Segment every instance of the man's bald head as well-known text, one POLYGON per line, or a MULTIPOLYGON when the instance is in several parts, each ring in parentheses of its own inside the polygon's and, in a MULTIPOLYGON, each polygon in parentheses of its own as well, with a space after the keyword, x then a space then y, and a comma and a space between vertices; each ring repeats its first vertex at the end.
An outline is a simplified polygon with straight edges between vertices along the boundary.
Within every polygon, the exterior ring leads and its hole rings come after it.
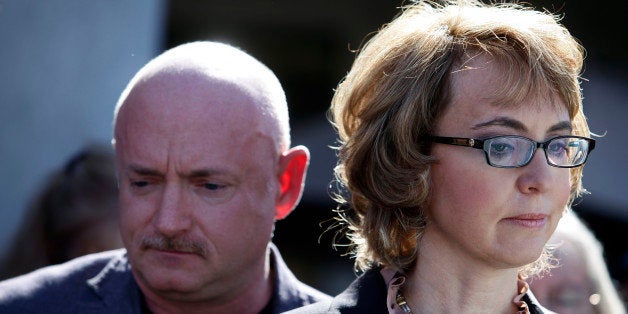
POLYGON ((171 49, 151 61, 136 74, 122 94, 115 110, 114 140, 119 190, 120 230, 134 278, 143 294, 147 307, 154 311, 211 313, 261 311, 272 300, 274 281, 271 268, 269 247, 276 220, 283 219, 295 208, 301 197, 309 159, 309 151, 304 146, 290 147, 287 105, 280 83, 269 69, 249 55, 228 45, 206 42, 196 42, 171 49))
MULTIPOLYGON (((273 138, 279 152, 284 151, 290 147, 290 143, 288 110, 285 95, 278 79, 270 69, 256 59, 242 51, 226 44, 211 42, 194 42, 174 47, 152 60, 139 71, 129 83, 121 95, 116 106, 114 114, 114 144, 117 138, 119 118, 120 113, 127 104, 127 100, 137 87, 148 83, 152 84, 176 80, 178 85, 189 85, 206 84, 207 88, 219 89, 232 92, 236 91, 255 101, 253 106, 232 109, 237 110, 254 110, 256 115, 261 119, 260 124, 263 133, 273 138)), ((164 84, 164 88, 172 88, 172 84, 164 84)), ((172 106, 185 106, 185 104, 173 104, 172 106)), ((207 98, 208 103, 215 101, 207 98)), ((220 92, 215 97, 221 97, 220 92)))

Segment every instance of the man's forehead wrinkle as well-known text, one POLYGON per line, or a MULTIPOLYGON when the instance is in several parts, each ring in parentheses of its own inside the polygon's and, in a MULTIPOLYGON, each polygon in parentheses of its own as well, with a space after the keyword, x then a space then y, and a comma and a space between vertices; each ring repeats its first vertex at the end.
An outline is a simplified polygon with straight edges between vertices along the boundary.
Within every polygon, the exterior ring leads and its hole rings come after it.
POLYGON ((246 81, 246 84, 240 85, 256 85, 259 87, 268 87, 269 83, 268 77, 275 78, 270 70, 253 58, 243 53, 232 48, 228 49, 223 49, 209 48, 197 45, 191 45, 178 48, 171 51, 154 60, 153 63, 146 67, 144 75, 150 75, 156 72, 162 72, 167 71, 175 73, 180 72, 195 73, 209 77, 226 81, 239 82, 246 81))
MULTIPOLYGON (((186 110, 185 119, 177 121, 182 125, 190 124, 186 119, 195 120, 202 116, 207 117, 207 110, 221 114, 239 115, 238 122, 244 121, 249 129, 256 125, 255 131, 260 131, 266 136, 272 138, 277 148, 289 146, 289 128, 285 98, 280 84, 272 71, 255 59, 232 47, 227 49, 194 44, 174 49, 153 60, 138 73, 130 94, 141 92, 149 99, 160 96, 166 98, 181 92, 193 106, 186 106, 186 101, 155 102, 159 109, 164 114, 178 115, 183 118, 177 111, 186 110), (220 104, 219 111, 209 108, 220 104)), ((221 123, 227 128, 230 124, 224 119, 219 122, 211 120, 214 125, 221 123)), ((130 102, 126 101, 124 105, 135 106, 130 102)), ((151 114, 160 115, 159 111, 151 114)), ((162 120, 168 117, 161 115, 162 120)))
POLYGON ((207 113, 242 113, 251 112, 250 116, 254 116, 254 112, 260 105, 256 95, 245 86, 233 82, 212 78, 196 73, 174 73, 166 71, 141 82, 136 88, 137 93, 143 100, 137 104, 141 106, 161 106, 160 110, 147 110, 158 116, 169 112, 173 114, 181 114, 180 110, 185 109, 193 116, 198 116, 207 113))
POLYGON ((161 66, 155 64, 156 68, 163 67, 175 73, 194 73, 203 77, 211 83, 221 83, 233 87, 237 87, 240 91, 245 92, 261 103, 259 109, 268 114, 277 115, 275 107, 285 103, 285 96, 280 84, 272 71, 251 56, 232 48, 212 48, 192 45, 186 48, 173 51, 173 53, 165 56, 161 66))
MULTIPOLYGON (((201 90, 210 90, 217 93, 225 93, 222 95, 216 95, 216 98, 228 96, 234 92, 246 97, 249 102, 254 103, 257 107, 270 106, 271 99, 269 97, 271 93, 266 90, 271 88, 267 86, 266 80, 262 80, 258 75, 252 74, 255 70, 241 71, 234 71, 231 69, 224 69, 224 66, 218 67, 209 66, 201 62, 197 65, 193 64, 193 60, 186 61, 184 60, 175 59, 162 62, 147 70, 138 81, 138 85, 149 85, 150 89, 161 90, 190 90, 194 91, 201 90)), ((186 93, 186 97, 195 98, 200 101, 211 101, 212 95, 209 93, 191 92, 193 93, 186 93)))

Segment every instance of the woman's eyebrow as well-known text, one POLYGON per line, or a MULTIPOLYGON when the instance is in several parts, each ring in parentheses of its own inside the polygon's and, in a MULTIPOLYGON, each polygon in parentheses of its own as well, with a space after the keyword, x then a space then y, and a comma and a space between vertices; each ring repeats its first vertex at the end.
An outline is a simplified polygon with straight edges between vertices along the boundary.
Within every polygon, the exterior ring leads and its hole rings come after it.
POLYGON ((560 131, 567 131, 571 133, 573 129, 572 124, 570 121, 562 121, 552 126, 548 129, 548 133, 560 131))
POLYGON ((491 120, 474 125, 471 129, 476 130, 489 126, 493 126, 495 125, 508 127, 520 131, 527 131, 527 129, 523 123, 517 120, 507 117, 498 117, 491 120))
MULTIPOLYGON (((480 129, 484 127, 497 125, 502 126, 509 127, 519 131, 527 131, 527 129, 523 123, 517 120, 507 117, 498 117, 491 120, 474 125, 471 129, 475 130, 480 129)), ((548 128, 548 133, 560 131, 565 131, 572 132, 572 125, 570 121, 562 121, 555 124, 548 128)))

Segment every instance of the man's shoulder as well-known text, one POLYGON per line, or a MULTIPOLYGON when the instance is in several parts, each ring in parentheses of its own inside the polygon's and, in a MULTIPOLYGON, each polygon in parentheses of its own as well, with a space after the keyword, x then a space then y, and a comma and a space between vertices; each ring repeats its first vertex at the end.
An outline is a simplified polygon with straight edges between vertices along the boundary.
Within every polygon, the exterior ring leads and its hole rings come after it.
POLYGON ((278 249, 271 242, 271 264, 274 270, 274 277, 275 284, 273 300, 274 304, 273 308, 273 312, 283 312, 306 305, 330 299, 331 297, 308 285, 302 282, 293 274, 285 263, 278 249))
POLYGON ((0 282, 0 309, 29 309, 35 311, 41 311, 54 312, 63 308, 67 309, 78 302, 87 302, 98 299, 94 285, 94 281, 98 281, 98 277, 108 265, 117 260, 124 260, 125 250, 116 250, 87 255, 62 264, 42 268, 27 274, 23 275, 0 282))
POLYGON ((332 297, 300 281, 295 283, 295 285, 298 297, 299 306, 330 300, 332 299, 332 297))
POLYGON ((386 288, 385 283, 377 268, 365 272, 347 287, 348 288, 332 299, 329 299, 287 312, 291 314, 307 314, 340 313, 387 313, 386 300, 386 288))

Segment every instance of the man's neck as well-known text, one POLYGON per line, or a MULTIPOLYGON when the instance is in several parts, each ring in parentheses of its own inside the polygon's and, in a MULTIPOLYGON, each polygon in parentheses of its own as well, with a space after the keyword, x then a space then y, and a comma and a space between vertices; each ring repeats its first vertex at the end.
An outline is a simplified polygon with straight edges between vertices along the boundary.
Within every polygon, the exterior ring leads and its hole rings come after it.
POLYGON ((201 299, 189 299, 184 295, 178 295, 156 293, 144 286, 139 282, 140 289, 143 293, 145 298, 147 308, 154 314, 170 313, 210 313, 214 314, 231 313, 259 313, 272 299, 275 273, 274 268, 270 266, 270 257, 268 254, 262 270, 253 272, 254 276, 244 284, 241 284, 221 295, 208 296, 201 299))

